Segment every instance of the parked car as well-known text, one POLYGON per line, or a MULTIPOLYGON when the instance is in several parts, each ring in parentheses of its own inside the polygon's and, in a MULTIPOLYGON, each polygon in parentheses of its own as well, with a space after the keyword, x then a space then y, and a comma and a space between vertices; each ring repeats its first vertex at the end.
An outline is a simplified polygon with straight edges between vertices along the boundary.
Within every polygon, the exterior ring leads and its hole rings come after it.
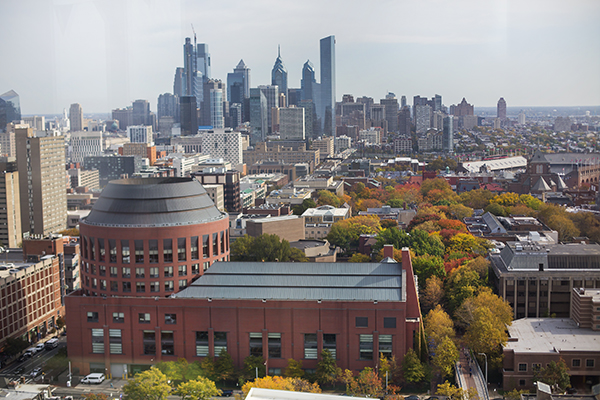
POLYGON ((17 368, 13 371, 14 375, 19 376, 23 374, 24 370, 24 368, 23 367, 19 367, 17 368))
POLYGON ((222 390, 222 396, 227 397, 231 397, 233 394, 233 390, 222 390))
POLYGON ((35 347, 37 351, 41 351, 44 350, 45 346, 44 343, 38 343, 35 347))
POLYGON ((98 384, 102 383, 105 379, 105 375, 102 373, 93 373, 88 375, 81 380, 81 383, 92 384, 92 383, 97 384, 98 384))
POLYGON ((420 398, 419 397, 415 395, 410 395, 412 396, 408 396, 403 399, 407 400, 420 400, 420 398))
POLYGON ((45 343, 45 347, 48 351, 49 350, 56 348, 58 346, 59 342, 57 338, 54 338, 49 340, 45 343))
POLYGON ((38 367, 31 371, 30 376, 32 378, 34 378, 38 376, 42 373, 42 369, 38 367))
POLYGON ((33 347, 29 348, 25 351, 24 356, 29 357, 30 357, 36 354, 38 350, 37 349, 36 347, 33 347))

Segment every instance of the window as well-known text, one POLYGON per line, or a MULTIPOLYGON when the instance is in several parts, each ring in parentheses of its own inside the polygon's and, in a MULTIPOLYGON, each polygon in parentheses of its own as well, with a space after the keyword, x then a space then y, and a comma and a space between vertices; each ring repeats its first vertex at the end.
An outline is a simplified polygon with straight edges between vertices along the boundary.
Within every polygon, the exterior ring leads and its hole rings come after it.
POLYGON ((581 360, 579 359, 573 359, 572 362, 572 367, 580 367, 581 365, 581 360))
POLYGON ((394 317, 385 317, 383 318, 384 328, 396 328, 396 318, 394 317))
POLYGON ((135 268, 135 274, 136 278, 145 278, 145 268, 135 268))
POLYGON ((158 263, 159 259, 158 252, 158 240, 152 239, 148 241, 149 245, 149 263, 158 263))
POLYGON ((177 322, 177 315, 172 313, 169 313, 165 314, 165 323, 168 324, 176 324, 177 322))
POLYGON ((386 358, 390 358, 392 355, 392 335, 379 335, 379 353, 383 354, 386 358))
POLYGON ((121 240, 121 251, 122 263, 127 264, 131 263, 130 262, 130 255, 129 240, 121 240))
POLYGON ((104 333, 103 329, 93 329, 91 330, 92 338, 92 353, 99 354, 103 354, 104 352, 104 333))
POLYGON ((593 368, 595 365, 594 359, 586 359, 586 367, 591 368, 593 368))
POLYGON ((269 358, 281 358, 281 333, 268 333, 268 344, 269 358))
POLYGON ((269 375, 274 376, 280 376, 282 375, 282 371, 281 368, 269 368, 269 375))
POLYGON ((97 288, 97 280, 98 279, 94 278, 92 280, 92 288, 97 288))
POLYGON ((356 317, 355 320, 355 327, 368 327, 368 317, 356 317))
POLYGON ((149 355, 155 355, 156 353, 156 348, 155 331, 149 330, 144 330, 143 333, 143 348, 144 354, 149 355))
POLYGON ((122 278, 130 278, 131 276, 131 268, 127 267, 122 267, 122 278))
POLYGON ((143 240, 134 240, 135 252, 135 262, 138 263, 144 263, 144 251, 143 240))
POLYGON ((183 288, 187 287, 187 280, 185 279, 181 280, 179 280, 179 289, 183 289, 183 288))
POLYGON ((139 293, 144 293, 145 291, 145 283, 143 282, 136 282, 136 292, 139 293))
POLYGON ((210 266, 210 262, 206 261, 208 262, 204 262, 203 265, 203 271, 206 271, 210 266))
POLYGON ((150 323, 150 314, 148 313, 139 313, 138 316, 139 322, 142 323, 150 323))
POLYGON ((519 363, 518 366, 518 371, 521 372, 526 372, 527 370, 527 364, 525 363, 519 363))
POLYGON ((178 238, 177 243, 178 261, 186 261, 187 257, 186 240, 186 238, 178 238))
POLYGON ((92 275, 96 275, 96 267, 93 263, 91 266, 91 273, 92 275))
POLYGON ((334 359, 337 359, 336 354, 337 356, 336 349, 336 334, 323 334, 323 348, 324 350, 328 350, 334 359))
POLYGON ((106 266, 104 265, 99 265, 99 275, 102 276, 106 276, 106 266))
POLYGON ((364 360, 373 360, 373 334, 359 334, 359 359, 364 360))
POLYGON ((526 381, 522 379, 520 380, 519 381, 519 386, 525 386, 526 382, 526 381))
POLYGON ((541 369, 541 363, 532 363, 532 371, 540 371, 541 369))
POLYGON ((104 262, 105 260, 105 242, 103 238, 98 238, 99 259, 99 261, 104 262))
POLYGON ((209 235, 203 235, 203 258, 208 258, 209 256, 209 235))
POLYGON ((191 269, 191 274, 194 275, 199 274, 199 264, 195 263, 197 264, 192 264, 191 269))
POLYGON ((317 359, 318 351, 317 334, 304 334, 304 359, 317 359))
POLYGON ((160 282, 156 281, 150 283, 150 292, 159 292, 160 290, 160 282))
POLYGON ((191 239, 191 244, 190 248, 191 252, 191 260, 195 260, 199 259, 199 247, 198 249, 199 244, 199 240, 198 236, 192 236, 191 239))
POLYGON ((149 273, 149 277, 152 278, 158 278, 159 276, 159 268, 157 267, 151 267, 149 273))
POLYGON ((115 267, 111 266, 110 269, 110 277, 117 277, 118 275, 118 271, 117 267, 115 267))
POLYGON ((111 281, 110 284, 110 290, 114 292, 118 292, 118 282, 116 281, 111 281))
POLYGON ((113 322, 116 323, 124 323, 124 313, 114 312, 113 313, 113 322))
POLYGON ((185 265, 179 265, 178 268, 178 275, 181 276, 187 276, 187 266, 185 265))
POLYGON ((214 355, 219 357, 222 351, 227 351, 227 333, 225 332, 215 332, 214 335, 214 355))
POLYGON ((117 261, 117 255, 116 240, 112 239, 108 239, 109 253, 109 262, 114 263, 118 262, 117 261))
POLYGON ((208 332, 204 331, 197 331, 196 334, 196 355, 204 357, 204 356, 208 356, 209 352, 209 347, 208 332))
POLYGON ((102 290, 106 290, 107 288, 107 281, 105 280, 100 280, 100 289, 102 290))
POLYGON ((122 339, 121 330, 117 329, 109 329, 109 348, 110 354, 122 354, 122 339))
POLYGON ((89 238, 90 254, 90 258, 91 260, 95 260, 96 259, 95 252, 95 238, 91 237, 89 238))
POLYGON ((263 356, 262 335, 262 333, 249 333, 250 355, 261 357, 263 356))
POLYGON ((173 277, 173 266, 167 266, 165 267, 164 268, 164 277, 173 277))
POLYGON ((173 254, 172 239, 163 239, 163 262, 172 262, 173 260, 173 254))
POLYGON ((212 252, 213 256, 216 256, 218 253, 218 233, 213 233, 212 238, 212 243, 213 247, 212 252))
POLYGON ((98 312, 87 312, 87 322, 98 322, 99 318, 99 316, 98 312))
POLYGON ((123 292, 131 292, 131 282, 122 282, 122 286, 123 292))
POLYGON ((225 235, 224 231, 221 231, 220 235, 221 253, 222 254, 226 253, 225 252, 225 235))
POLYGON ((174 282, 172 281, 166 281, 164 282, 165 286, 164 285, 165 289, 166 292, 173 291, 174 289, 174 282))
POLYGON ((163 355, 174 355, 174 336, 173 331, 162 331, 161 334, 161 351, 163 355))

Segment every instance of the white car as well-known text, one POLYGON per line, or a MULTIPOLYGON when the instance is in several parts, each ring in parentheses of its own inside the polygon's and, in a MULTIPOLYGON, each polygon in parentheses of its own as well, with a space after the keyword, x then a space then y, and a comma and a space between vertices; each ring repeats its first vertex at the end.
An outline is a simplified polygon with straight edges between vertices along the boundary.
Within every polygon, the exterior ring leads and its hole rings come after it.
POLYGON ((31 371, 30 376, 32 378, 34 378, 38 376, 42 373, 42 369, 38 367, 31 371))
POLYGON ((98 384, 102 383, 105 379, 105 375, 102 373, 93 373, 84 377, 81 381, 81 383, 88 384, 98 384))
POLYGON ((45 346, 44 343, 40 343, 35 346, 35 347, 37 351, 41 351, 44 350, 45 346))

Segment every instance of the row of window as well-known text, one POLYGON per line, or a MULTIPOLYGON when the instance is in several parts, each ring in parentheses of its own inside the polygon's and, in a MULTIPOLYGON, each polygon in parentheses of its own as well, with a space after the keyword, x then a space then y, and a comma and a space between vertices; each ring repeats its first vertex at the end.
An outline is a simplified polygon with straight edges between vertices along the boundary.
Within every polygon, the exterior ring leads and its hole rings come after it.
MULTIPOLYGON (((147 287, 150 293, 161 291, 161 281, 143 282, 137 282, 133 283, 128 281, 121 282, 117 281, 110 281, 110 292, 119 292, 119 283, 121 283, 121 293, 131 293, 135 287, 135 293, 147 293, 147 287)), ((92 289, 97 289, 106 291, 108 289, 106 280, 87 277, 86 275, 84 285, 92 289)), ((167 292, 171 292, 175 291, 175 281, 171 280, 162 282, 163 290, 167 292)), ((178 281, 178 290, 182 290, 188 286, 188 279, 182 279, 178 281)))
MULTIPOLYGON (((572 359, 571 367, 577 368, 582 366, 582 359, 572 359)), ((595 365, 595 359, 585 359, 585 368, 593 368, 595 365)), ((518 372, 527 372, 528 364, 526 363, 518 363, 518 372)), ((531 365, 532 371, 539 371, 542 367, 542 363, 532 363, 531 365)), ((548 366, 548 364, 545 365, 548 366)))
MULTIPOLYGON (((120 262, 124 264, 131 263, 131 253, 130 242, 133 242, 133 254, 135 263, 155 263, 159 263, 159 243, 158 239, 142 240, 133 240, 123 239, 119 240, 89 237, 81 236, 82 254, 85 259, 102 262, 117 263, 118 255, 120 249, 120 262)), ((193 236, 189 238, 176 238, 176 247, 172 246, 174 239, 163 239, 162 254, 162 263, 172 263, 176 252, 176 261, 187 261, 187 250, 189 245, 191 260, 199 260, 199 236, 193 236)), ((226 253, 229 249, 229 235, 227 230, 202 236, 202 252, 203 258, 210 258, 210 249, 212 246, 212 256, 226 253)))
MULTIPOLYGON (((267 353, 269 358, 282 358, 282 333, 268 333, 267 340, 268 349, 263 349, 263 332, 250 332, 249 337, 249 351, 252 356, 264 357, 267 353)), ((373 334, 359 334, 359 360, 373 360, 373 334)), ((210 355, 209 331, 195 331, 195 346, 196 356, 203 357, 210 355)), ((317 333, 304 334, 304 359, 318 359, 317 333)), ((156 355, 156 332, 152 330, 144 330, 142 333, 143 355, 156 355)), ((174 355, 174 331, 160 331, 160 350, 162 355, 174 355)), ((109 329, 109 354, 122 354, 122 334, 120 329, 109 329)), ((105 353, 104 329, 91 329, 92 341, 92 353, 105 353)), ((227 332, 213 332, 213 354, 218 357, 222 351, 227 351, 227 332)), ((387 357, 392 357, 392 335, 379 335, 379 345, 378 352, 387 357)), ((328 351, 337 359, 336 334, 323 334, 323 349, 328 351)), ((176 314, 165 314, 165 324, 176 324, 176 314)), ((124 322, 124 313, 113 313, 113 322, 124 322)), ((150 322, 150 314, 139 314, 140 322, 150 322)), ((90 313, 88 313, 88 321, 90 321, 90 313)))
MULTIPOLYGON (((110 266, 108 270, 110 277, 119 277, 127 279, 132 277, 132 272, 134 272, 136 278, 146 278, 147 275, 150 278, 160 278, 160 267, 135 267, 137 268, 124 267, 110 266)), ((107 276, 107 267, 104 265, 96 265, 84 262, 83 263, 84 271, 90 275, 107 276)), ((162 268, 162 274, 164 278, 174 277, 175 273, 175 266, 166 266, 162 268)), ((177 268, 177 276, 188 276, 188 265, 179 265, 177 268)), ((191 275, 195 275, 199 274, 200 264, 196 263, 191 265, 191 275)), ((203 262, 203 270, 205 271, 210 265, 210 261, 203 262)))

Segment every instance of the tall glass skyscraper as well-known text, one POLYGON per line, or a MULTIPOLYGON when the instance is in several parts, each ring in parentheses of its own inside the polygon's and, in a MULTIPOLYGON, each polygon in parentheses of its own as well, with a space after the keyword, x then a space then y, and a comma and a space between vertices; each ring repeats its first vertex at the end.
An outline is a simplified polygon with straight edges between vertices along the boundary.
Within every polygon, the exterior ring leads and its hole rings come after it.
POLYGON ((275 63, 271 73, 272 77, 272 85, 277 85, 279 88, 279 92, 285 95, 287 100, 288 92, 288 73, 286 68, 283 63, 280 53, 280 48, 278 48, 278 56, 275 63))
POLYGON ((13 90, 11 90, 1 95, 0 96, 0 132, 5 132, 7 124, 13 121, 21 119, 21 115, 20 102, 19 95, 13 90))
POLYGON ((323 122, 323 134, 335 136, 336 120, 335 108, 336 94, 335 63, 335 36, 331 35, 320 40, 320 47, 321 83, 321 103, 320 107, 321 111, 319 117, 323 122))
POLYGON ((302 100, 314 100, 313 93, 313 87, 316 83, 314 66, 308 59, 304 65, 303 65, 301 82, 302 100))

